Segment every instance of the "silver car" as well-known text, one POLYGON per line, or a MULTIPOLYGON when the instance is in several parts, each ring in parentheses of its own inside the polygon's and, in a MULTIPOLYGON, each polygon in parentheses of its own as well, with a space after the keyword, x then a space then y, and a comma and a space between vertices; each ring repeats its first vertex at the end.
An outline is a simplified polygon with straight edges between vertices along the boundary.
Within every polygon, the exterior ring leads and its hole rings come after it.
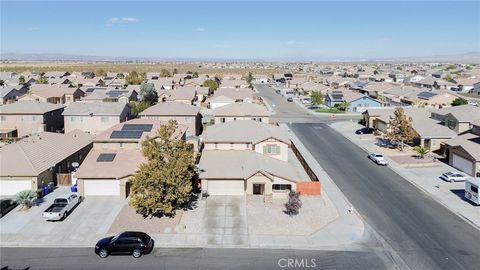
POLYGON ((468 177, 465 175, 461 173, 449 172, 445 172, 447 173, 443 173, 440 178, 448 182, 459 182, 467 180, 468 177))
POLYGON ((376 164, 385 166, 388 165, 388 160, 386 160, 382 154, 374 153, 372 153, 368 155, 368 158, 375 162, 376 164))

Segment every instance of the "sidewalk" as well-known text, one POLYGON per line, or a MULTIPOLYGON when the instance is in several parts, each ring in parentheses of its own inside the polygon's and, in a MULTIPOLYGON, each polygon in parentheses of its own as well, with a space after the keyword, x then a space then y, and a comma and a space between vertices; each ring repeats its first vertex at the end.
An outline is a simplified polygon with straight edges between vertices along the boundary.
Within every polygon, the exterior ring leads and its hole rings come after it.
MULTIPOLYGON (((442 162, 437 161, 434 165, 421 167, 406 167, 399 164, 393 159, 389 157, 389 167, 418 188, 451 211, 480 230, 480 207, 472 204, 463 197, 464 193, 464 182, 459 182, 451 183, 443 181, 438 177, 443 173, 449 171, 459 171, 454 168, 442 162)), ((345 121, 333 123, 329 125, 346 138, 363 149, 368 152, 379 152, 375 145, 375 140, 373 136, 369 135, 355 135, 354 130, 364 127, 354 122, 345 121)), ((398 153, 399 157, 403 153, 398 153)))

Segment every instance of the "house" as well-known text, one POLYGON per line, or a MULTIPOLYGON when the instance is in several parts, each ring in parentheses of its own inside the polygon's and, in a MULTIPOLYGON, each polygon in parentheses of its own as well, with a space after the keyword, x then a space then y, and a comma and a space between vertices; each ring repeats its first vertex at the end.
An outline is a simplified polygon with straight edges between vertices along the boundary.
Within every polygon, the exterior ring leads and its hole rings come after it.
POLYGON ((244 80, 237 80, 223 79, 221 82, 220 87, 225 88, 246 88, 250 85, 244 80))
POLYGON ((385 91, 394 87, 395 87, 395 85, 388 83, 370 83, 363 87, 362 90, 359 92, 368 94, 370 97, 377 98, 377 97, 382 95, 384 92, 385 91))
POLYGON ((159 78, 155 80, 148 80, 148 83, 153 83, 156 90, 170 90, 174 89, 175 85, 174 78, 172 77, 167 77, 163 78, 159 78))
POLYGON ((127 87, 126 89, 122 89, 99 87, 86 87, 85 90, 86 95, 80 101, 87 102, 115 102, 128 103, 131 101, 138 101, 138 94, 134 87, 127 87))
POLYGON ((446 146, 446 155, 447 155, 449 164, 454 167, 474 177, 480 177, 480 121, 478 121, 473 124, 473 127, 470 133, 466 133, 459 136, 450 140, 445 141, 444 143, 446 146))
POLYGON ((21 92, 17 90, 17 87, 11 86, 0 86, 0 105, 11 103, 15 102, 22 94, 21 92))
POLYGON ((271 114, 269 112, 264 106, 259 104, 238 102, 237 103, 233 103, 223 106, 215 108, 212 113, 215 119, 215 124, 238 120, 250 120, 257 121, 265 123, 269 123, 269 118, 271 114))
POLYGON ((48 71, 44 73, 43 76, 48 79, 55 78, 61 78, 66 77, 70 75, 70 73, 65 71, 48 71))
POLYGON ((475 106, 470 105, 466 104, 468 105, 463 105, 445 108, 440 109, 431 111, 431 117, 436 120, 442 122, 444 125, 453 130, 458 134, 461 134, 470 131, 472 128, 473 123, 480 120, 480 108, 475 106))
POLYGON ((457 98, 458 98, 458 96, 450 92, 439 90, 441 91, 423 91, 417 94, 416 98, 414 102, 414 105, 418 107, 426 107, 437 108, 450 107, 452 102, 457 98))
POLYGON ((205 132, 203 136, 204 149, 198 167, 199 167, 202 190, 211 195, 260 195, 285 198, 289 190, 296 190, 299 183, 311 181, 301 178, 296 168, 288 162, 290 141, 287 134, 279 127, 255 121, 244 120, 246 121, 234 121, 210 126, 205 132))
MULTIPOLYGON (((418 136, 413 140, 412 144, 421 146, 433 151, 440 149, 444 141, 451 139, 457 136, 456 132, 445 126, 439 121, 430 117, 431 115, 431 110, 426 108, 404 108, 405 115, 412 120, 412 126, 418 136)), ((364 112, 364 118, 369 127, 374 128, 383 133, 387 133, 389 129, 389 123, 393 115, 395 108, 380 108, 376 109, 369 109, 364 112)))
POLYGON ((52 85, 44 84, 35 84, 30 87, 30 91, 24 96, 20 97, 19 100, 37 100, 43 102, 47 102, 57 104, 68 104, 79 100, 86 94, 82 90, 76 87, 70 87, 69 85, 61 84, 52 85))
POLYGON ((171 101, 180 102, 188 105, 192 105, 197 99, 197 95, 196 88, 194 87, 180 87, 176 89, 168 91, 167 92, 168 97, 162 99, 165 101, 171 101))
POLYGON ((480 79, 476 78, 463 78, 459 77, 452 80, 458 85, 453 90, 465 93, 469 93, 480 94, 480 79))
POLYGON ((66 134, 46 132, 42 132, 23 139, 17 142, 3 146, 0 150, 1 169, 0 172, 0 195, 6 195, 11 196, 23 190, 33 190, 35 191, 51 182, 57 184, 57 173, 71 173, 74 169, 74 162, 81 164, 92 146, 91 140, 93 136, 79 130, 75 130, 66 134))
MULTIPOLYGON (((153 139, 157 138, 157 130, 167 123, 151 119, 137 118, 116 125, 100 134, 92 140, 93 144, 93 148, 88 154, 84 161, 75 174, 77 180, 78 192, 84 196, 114 196, 122 198, 127 198, 130 191, 130 179, 138 170, 140 165, 146 161, 141 150, 141 144, 147 137, 153 139)), ((180 140, 185 140, 185 133, 187 126, 179 125, 173 137, 180 140)))
POLYGON ((417 81, 411 82, 412 84, 417 86, 432 89, 445 89, 450 90, 453 86, 454 88, 455 84, 447 81, 430 76, 429 76, 417 81))
POLYGON ((251 89, 247 88, 218 88, 215 92, 213 96, 209 101, 209 107, 212 109, 236 102, 244 102, 251 103, 254 99, 254 93, 251 89))
POLYGON ((96 135, 106 130, 119 123, 126 121, 130 116, 130 107, 128 104, 120 102, 75 102, 67 106, 63 112, 65 131, 66 133, 77 129, 91 134, 96 135))
POLYGON ((63 130, 64 125, 62 113, 65 106, 61 104, 57 104, 35 101, 20 101, 0 106, 0 137, 20 137, 45 131, 54 132, 63 130))
POLYGON ((325 105, 327 105, 329 107, 333 107, 337 104, 339 104, 345 101, 345 99, 344 95, 342 91, 330 91, 332 92, 328 92, 325 97, 325 105))
POLYGON ((355 97, 354 98, 352 94, 352 97, 347 97, 346 100, 348 103, 347 111, 352 112, 364 112, 366 109, 371 108, 376 108, 384 106, 381 102, 366 95, 363 95, 355 97))
POLYGON ((187 136, 193 135, 194 136, 198 136, 201 132, 201 121, 200 108, 196 106, 191 105, 179 102, 170 102, 168 101, 163 103, 159 103, 148 108, 143 111, 139 114, 141 118, 152 119, 164 122, 168 122, 170 120, 174 120, 178 123, 184 125, 188 127, 187 132, 187 136))

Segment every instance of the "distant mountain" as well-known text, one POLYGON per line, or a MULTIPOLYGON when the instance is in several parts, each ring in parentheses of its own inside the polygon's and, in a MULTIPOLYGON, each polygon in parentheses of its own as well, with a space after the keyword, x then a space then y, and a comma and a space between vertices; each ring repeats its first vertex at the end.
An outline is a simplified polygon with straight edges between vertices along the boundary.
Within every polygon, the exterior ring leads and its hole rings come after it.
POLYGON ((469 53, 444 55, 419 56, 407 57, 375 58, 355 58, 313 57, 310 58, 304 57, 300 59, 222 59, 203 58, 159 57, 120 57, 98 56, 85 55, 67 54, 54 54, 50 53, 46 54, 32 53, 10 53, 0 54, 0 60, 5 61, 94 61, 92 62, 101 61, 123 61, 141 62, 156 61, 240 61, 286 61, 290 62, 301 61, 326 62, 439 62, 472 63, 480 63, 480 52, 467 52, 469 53))

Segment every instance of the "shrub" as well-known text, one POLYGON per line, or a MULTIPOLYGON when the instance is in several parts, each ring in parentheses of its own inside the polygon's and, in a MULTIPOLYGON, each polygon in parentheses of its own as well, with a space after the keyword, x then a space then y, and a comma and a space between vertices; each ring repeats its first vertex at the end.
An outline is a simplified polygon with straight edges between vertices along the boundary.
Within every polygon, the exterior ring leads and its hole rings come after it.
POLYGON ((284 212, 290 216, 298 215, 300 213, 299 212, 300 207, 301 209, 302 203, 300 199, 300 193, 292 190, 292 191, 289 192, 288 197, 289 197, 287 202, 285 205, 286 210, 284 212))
POLYGON ((32 205, 33 200, 35 200, 38 196, 36 192, 31 190, 25 190, 18 192, 15 196, 15 200, 18 204, 22 205, 22 209, 28 210, 32 205))

